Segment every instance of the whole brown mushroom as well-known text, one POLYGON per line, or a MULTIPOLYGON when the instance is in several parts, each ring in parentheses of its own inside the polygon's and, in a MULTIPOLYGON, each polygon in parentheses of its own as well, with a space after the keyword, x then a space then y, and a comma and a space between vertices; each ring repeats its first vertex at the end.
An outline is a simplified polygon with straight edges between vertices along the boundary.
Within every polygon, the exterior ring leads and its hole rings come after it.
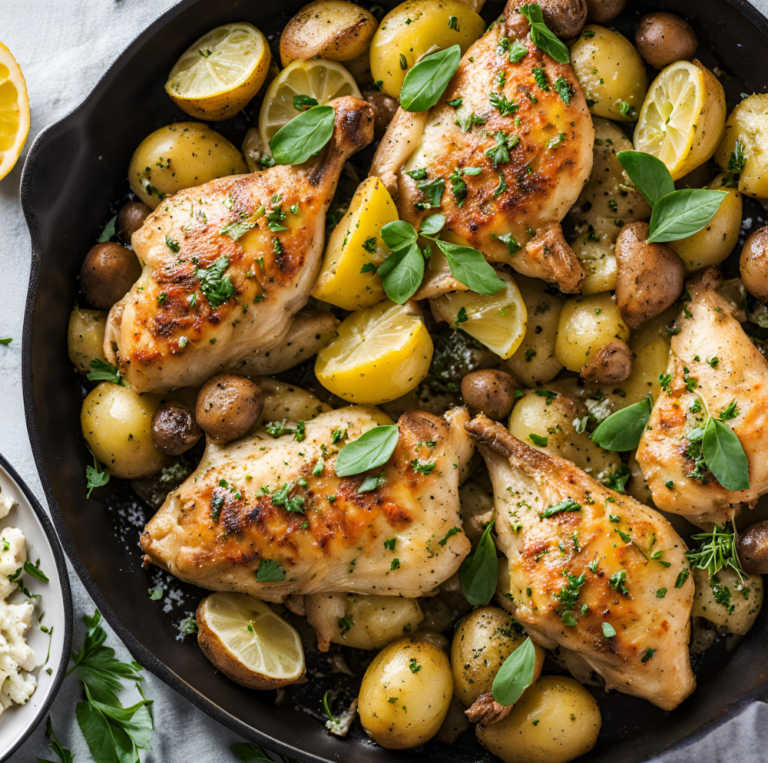
POLYGON ((141 201, 135 200, 128 202, 122 206, 118 213, 116 223, 117 231, 125 243, 130 244, 132 235, 142 226, 147 216, 151 213, 151 209, 141 201))
POLYGON ((365 91, 364 98, 375 108, 374 129, 374 135, 377 140, 381 139, 390 123, 394 117, 399 105, 397 100, 381 92, 375 91, 365 91))
MULTIPOLYGON (((563 39, 575 38, 581 31, 586 21, 587 15, 587 0, 538 0, 546 24, 555 35, 563 39)), ((530 0, 517 0, 512 8, 518 8, 528 3, 530 0)))
POLYGON ((99 243, 90 249, 83 262, 80 272, 81 289, 90 305, 100 309, 109 309, 128 292, 141 275, 141 266, 136 256, 130 249, 114 242, 99 243))
POLYGON ((223 444, 244 436, 257 421, 263 409, 263 396, 260 388, 247 378, 231 374, 219 374, 209 379, 199 392, 196 404, 195 417, 199 425, 206 434, 218 442, 223 444))
POLYGON ((768 574, 768 519, 751 525, 747 530, 738 537, 737 544, 738 556, 744 570, 751 574, 768 574))
POLYGON ((158 408, 153 417, 151 426, 153 442, 156 448, 174 457, 183 454, 195 445, 202 436, 203 432, 196 422, 192 413, 189 409, 176 403, 164 402, 158 408))
POLYGON ((743 283, 748 292, 762 302, 768 302, 768 226, 764 226, 751 234, 745 243, 740 256, 740 272, 743 283))
POLYGON ((512 375, 497 369, 487 369, 473 372, 463 378, 461 384, 461 393, 473 416, 483 413, 490 418, 497 421, 504 419, 510 415, 515 402, 515 395, 519 388, 512 375))
POLYGON ((586 0, 588 11, 588 20, 593 23, 604 24, 611 21, 621 13, 626 5, 626 0, 586 0))
POLYGON ((692 59, 698 47, 698 39, 692 27, 685 20, 674 14, 662 11, 649 14, 641 19, 635 37, 635 43, 639 53, 647 63, 657 69, 662 69, 675 61, 692 59))
POLYGON ((631 349, 621 340, 613 340, 598 349, 594 356, 585 365, 580 374, 583 380, 590 383, 605 384, 616 384, 626 381, 631 374, 634 355, 631 349))

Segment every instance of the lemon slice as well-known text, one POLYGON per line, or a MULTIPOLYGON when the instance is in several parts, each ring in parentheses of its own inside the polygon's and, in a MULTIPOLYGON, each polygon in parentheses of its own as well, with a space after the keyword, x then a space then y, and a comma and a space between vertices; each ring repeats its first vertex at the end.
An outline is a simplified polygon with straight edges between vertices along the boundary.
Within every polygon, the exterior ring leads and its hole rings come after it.
POLYGON ((341 65, 335 62, 319 59, 304 61, 295 61, 283 70, 271 83, 265 95, 259 118, 259 127, 265 150, 268 151, 269 141, 281 128, 300 113, 293 105, 293 98, 297 95, 305 95, 315 99, 321 105, 341 96, 352 96, 361 97, 360 91, 351 74, 341 65))
POLYGON ((29 102, 26 84, 21 69, 8 48, 0 42, 0 179, 4 178, 14 167, 20 155, 28 135, 30 122, 29 102))
POLYGON ((427 376, 433 352, 433 344, 417 303, 412 302, 401 305, 386 300, 373 307, 353 313, 339 325, 337 338, 319 353, 316 360, 315 372, 322 385, 342 399, 360 404, 378 404, 396 399, 413 389, 427 376))
POLYGON ((219 121, 233 116, 251 100, 264 83, 271 58, 271 53, 265 36, 255 27, 248 23, 233 23, 215 28, 199 39, 188 48, 174 66, 165 84, 165 90, 175 103, 187 113, 196 118, 212 121, 219 121))
POLYGON ((496 274, 506 283, 506 288, 491 296, 486 296, 471 292, 456 292, 447 294, 431 300, 432 310, 437 318, 448 322, 452 327, 461 329, 505 360, 510 358, 521 344, 525 335, 527 320, 527 313, 524 301, 513 279, 507 273, 499 272, 496 274))
POLYGON ((723 87, 714 75, 697 60, 690 62, 680 60, 665 68, 652 83, 642 107, 634 134, 634 146, 636 150, 652 154, 664 162, 674 179, 679 179, 712 157, 724 133, 726 110, 723 87))
POLYGON ((242 594, 230 593, 214 593, 204 599, 197 609, 198 640, 202 650, 214 665, 236 683, 255 689, 273 689, 292 684, 304 675, 305 667, 304 651, 298 631, 263 602, 242 594))

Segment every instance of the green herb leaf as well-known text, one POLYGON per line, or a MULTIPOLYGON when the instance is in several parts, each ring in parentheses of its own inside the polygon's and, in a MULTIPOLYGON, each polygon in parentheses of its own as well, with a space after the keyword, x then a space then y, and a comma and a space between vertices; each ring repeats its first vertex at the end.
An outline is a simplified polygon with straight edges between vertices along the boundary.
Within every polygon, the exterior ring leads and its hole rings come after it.
POLYGON ((87 376, 88 380, 93 381, 107 381, 124 386, 122 375, 118 368, 111 364, 98 358, 94 358, 89 364, 93 371, 89 372, 87 376))
POLYGON ((194 275, 199 279, 202 291, 214 310, 234 296, 235 290, 230 278, 225 272, 229 266, 231 260, 224 254, 206 269, 195 266, 194 275))
POLYGON ((534 433, 530 433, 529 438, 533 443, 535 445, 542 447, 546 447, 548 443, 548 438, 538 435, 534 433))
POLYGON ((526 689, 530 686, 534 679, 536 659, 536 652, 533 643, 529 636, 523 643, 508 656, 497 673, 492 684, 492 695, 495 701, 501 705, 507 707, 516 703, 526 689))
POLYGON ((314 98, 306 95, 301 94, 293 97, 292 102, 293 108, 298 111, 302 111, 318 105, 318 101, 314 98))
POLYGON ((44 582, 49 582, 49 578, 45 574, 40 568, 40 560, 39 558, 34 566, 29 559, 24 562, 23 568, 25 572, 35 578, 44 582))
POLYGON ((442 196, 445 189, 445 180, 441 178, 434 178, 436 179, 417 183, 417 188, 426 195, 429 200, 430 207, 440 207, 442 196))
MULTIPOLYGON (((691 539, 700 542, 699 548, 690 550, 684 553, 693 567, 707 571, 709 579, 713 577, 722 569, 733 569, 743 581, 745 575, 737 550, 737 535, 735 527, 719 526, 715 525, 712 531, 694 534, 691 539)), ((685 568, 678 577, 676 588, 681 588, 680 578, 684 582, 690 572, 685 568)))
POLYGON ((104 243, 109 242, 111 238, 115 236, 116 230, 116 220, 117 214, 108 221, 99 237, 97 238, 98 243, 104 243))
POLYGON ((424 258, 417 244, 413 244, 407 249, 392 253, 379 268, 379 274, 387 297, 397 304, 403 304, 415 294, 421 284, 424 274, 425 267, 424 258))
POLYGON ((583 508, 580 504, 571 498, 567 498, 558 503, 549 507, 538 515, 542 518, 547 518, 562 512, 574 512, 579 511, 583 508))
POLYGON ((496 589, 498 576, 498 560, 495 545, 491 533, 495 520, 492 520, 483 533, 475 551, 463 560, 460 570, 460 578, 463 593, 468 602, 474 606, 483 606, 488 604, 492 599, 496 589))
POLYGON ((405 111, 416 113, 424 112, 436 104, 445 90, 458 67, 461 60, 461 49, 459 45, 454 45, 448 48, 426 56, 407 73, 401 89, 400 104, 405 111))
POLYGON ((703 438, 703 457, 707 466, 720 484, 728 490, 736 491, 750 488, 748 460, 739 439, 730 427, 720 421, 715 416, 710 416, 706 425, 703 438))
POLYGON ((604 637, 608 638, 612 638, 616 636, 616 630, 610 623, 604 622, 602 624, 602 630, 604 637))
POLYGON ((653 155, 642 152, 629 150, 617 153, 618 160, 646 201, 653 208, 659 200, 675 191, 674 182, 669 171, 664 163, 653 155))
POLYGON ((520 11, 531 23, 530 35, 534 45, 547 53, 556 61, 560 63, 570 63, 570 58, 568 48, 545 24, 541 7, 536 3, 522 5, 520 11))
POLYGON ((373 469, 383 465, 388 461, 394 451, 398 441, 399 431, 396 425, 376 426, 342 448, 337 457, 335 465, 335 472, 337 476, 342 477, 359 474, 369 469, 373 469))
POLYGON ((591 438, 596 444, 607 450, 619 452, 629 451, 637 447, 650 417, 653 406, 652 398, 649 394, 642 400, 616 412, 603 421, 594 431, 591 438))
POLYGON ((268 756, 267 753, 255 744, 238 743, 230 746, 230 750, 237 758, 245 763, 259 762, 260 763, 273 763, 273 759, 268 756))
POLYGON ((510 63, 517 63, 523 59, 528 53, 528 49, 522 41, 516 39, 509 45, 509 59, 510 63))
POLYGON ((471 248, 442 241, 436 241, 437 245, 446 257, 453 277, 474 292, 489 296, 495 294, 506 286, 504 281, 500 279, 493 268, 479 251, 471 248))
POLYGON ((433 236, 438 234, 444 227, 446 219, 444 215, 440 214, 434 214, 424 219, 422 223, 419 233, 425 236, 433 236))
POLYGON ((357 491, 358 494, 362 494, 367 492, 371 492, 381 486, 387 483, 387 479, 382 472, 379 476, 373 475, 367 475, 357 491))
POLYGON ((742 172, 746 163, 746 159, 744 155, 743 145, 737 140, 735 144, 734 152, 733 150, 730 155, 727 169, 731 172, 738 174, 742 172))
POLYGON ((412 244, 417 243, 418 237, 415 229, 411 224, 404 221, 398 220, 383 226, 380 233, 383 240, 390 250, 395 251, 404 249, 412 244))
POLYGON ((261 582, 265 583, 272 582, 279 582, 284 580, 286 575, 284 570, 279 562, 272 560, 262 559, 259 564, 256 576, 257 582, 261 582))
POLYGON ((335 111, 333 107, 328 105, 315 106, 300 114, 285 125, 277 132, 269 142, 269 146, 275 161, 279 164, 291 165, 302 164, 322 150, 331 138, 333 134, 335 117, 335 111))
POLYGON ((109 481, 110 477, 109 473, 102 470, 102 466, 94 456, 94 466, 87 465, 86 470, 87 487, 88 491, 86 497, 89 498, 93 490, 98 487, 105 486, 109 481))
MULTIPOLYGON (((74 757, 71 751, 63 747, 58 740, 53 730, 50 715, 46 721, 45 735, 51 740, 49 746, 52 752, 57 755, 61 763, 73 763, 74 757)), ((45 761, 41 759, 38 759, 39 763, 53 763, 50 761, 45 761)))
POLYGON ((667 195, 658 200, 654 207, 650 222, 648 243, 676 241, 688 237, 701 230, 710 223, 727 194, 723 191, 703 189, 684 189, 667 195))

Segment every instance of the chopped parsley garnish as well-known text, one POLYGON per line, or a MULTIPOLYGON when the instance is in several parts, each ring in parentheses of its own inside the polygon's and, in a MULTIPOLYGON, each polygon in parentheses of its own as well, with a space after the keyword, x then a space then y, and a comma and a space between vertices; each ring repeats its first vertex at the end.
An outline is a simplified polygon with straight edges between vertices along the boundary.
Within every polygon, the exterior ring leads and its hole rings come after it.
POLYGON ((545 509, 539 516, 542 518, 548 518, 558 513, 567 512, 574 512, 579 511, 583 508, 580 504, 571 498, 567 498, 562 501, 545 509))
POLYGON ((202 291, 214 310, 234 296, 235 290, 230 278, 225 272, 229 266, 231 260, 224 254, 206 269, 195 266, 194 275, 199 279, 202 291))

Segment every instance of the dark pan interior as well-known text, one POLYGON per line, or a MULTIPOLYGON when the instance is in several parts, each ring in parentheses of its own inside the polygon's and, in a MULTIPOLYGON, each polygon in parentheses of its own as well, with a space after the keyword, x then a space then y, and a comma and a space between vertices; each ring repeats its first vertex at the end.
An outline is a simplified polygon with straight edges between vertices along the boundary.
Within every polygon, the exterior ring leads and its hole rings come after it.
MULTIPOLYGON (((193 611, 204 592, 141 567, 138 533, 151 512, 123 482, 101 490, 90 501, 85 498, 85 465, 90 461, 80 433, 79 412, 84 390, 66 355, 67 319, 77 296, 77 274, 83 257, 105 223, 115 202, 127 192, 126 173, 132 150, 153 129, 184 117, 165 95, 162 86, 167 72, 190 42, 214 26, 231 21, 249 20, 263 30, 274 44, 289 16, 303 4, 302 0, 284 0, 277 14, 272 3, 234 0, 185 0, 154 23, 123 53, 81 107, 39 136, 27 159, 22 186, 22 201, 32 236, 32 272, 24 326, 24 392, 28 426, 37 463, 53 517, 70 559, 103 613, 133 653, 137 660, 211 715, 252 740, 307 761, 354 760, 358 763, 422 761, 491 760, 468 732, 450 747, 433 743, 412 751, 391 753, 368 742, 359 725, 345 741, 331 736, 305 710, 319 716, 319 699, 327 685, 318 680, 285 695, 278 708, 275 694, 249 692, 217 674, 190 637, 183 644, 178 638, 178 622, 193 611), (160 582, 167 588, 162 602, 150 602, 147 590, 160 582)), ((765 611, 736 651, 713 648, 696 665, 700 689, 675 712, 666 714, 647 703, 620 694, 598 695, 604 721, 598 747, 583 761, 643 761, 722 721, 749 699, 768 699, 768 615, 765 611)), ((632 38, 638 17, 654 6, 681 13, 693 22, 701 42, 701 57, 709 67, 718 65, 726 75, 723 79, 731 109, 742 92, 768 92, 768 23, 742 0, 673 0, 661 4, 631 5, 614 26, 632 38)), ((492 1, 483 14, 490 20, 503 5, 492 1)), ((752 211, 752 226, 759 220, 758 208, 745 206, 745 217, 752 211)))

